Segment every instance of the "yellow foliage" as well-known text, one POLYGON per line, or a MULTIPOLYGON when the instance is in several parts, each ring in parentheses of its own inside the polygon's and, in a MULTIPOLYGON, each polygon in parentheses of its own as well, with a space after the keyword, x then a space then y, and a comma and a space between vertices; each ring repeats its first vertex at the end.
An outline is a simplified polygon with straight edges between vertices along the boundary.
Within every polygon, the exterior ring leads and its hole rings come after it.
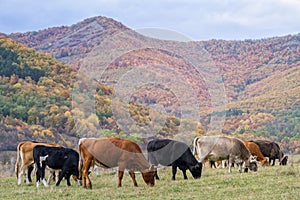
POLYGON ((71 148, 73 146, 72 142, 68 141, 64 142, 66 143, 67 147, 71 148))
POLYGON ((50 113, 53 113, 58 111, 59 107, 55 105, 53 105, 50 109, 50 113))
POLYGON ((13 88, 17 89, 21 88, 21 83, 17 83, 13 85, 13 88))
POLYGON ((114 119, 110 118, 107 118, 107 122, 111 124, 112 123, 114 122, 114 119))
POLYGON ((54 134, 49 130, 48 129, 46 130, 42 130, 41 135, 54 138, 54 134))
POLYGON ((70 111, 66 111, 64 114, 65 117, 70 117, 72 115, 70 111))
POLYGON ((60 94, 65 98, 69 98, 70 96, 68 92, 69 91, 63 90, 60 94))
POLYGON ((39 133, 36 129, 33 133, 34 136, 38 136, 39 134, 39 133))

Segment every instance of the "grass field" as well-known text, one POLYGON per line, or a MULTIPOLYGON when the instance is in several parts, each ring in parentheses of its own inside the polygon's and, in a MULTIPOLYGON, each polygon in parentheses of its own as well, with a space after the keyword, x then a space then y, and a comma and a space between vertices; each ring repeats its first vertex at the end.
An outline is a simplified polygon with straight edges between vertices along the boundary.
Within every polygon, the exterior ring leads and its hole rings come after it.
POLYGON ((131 179, 127 172, 124 176, 122 189, 117 187, 117 174, 114 172, 103 172, 99 175, 91 174, 91 178, 93 185, 93 189, 89 190, 83 189, 72 181, 72 186, 68 187, 64 179, 58 188, 52 184, 46 189, 43 185, 38 189, 34 185, 25 185, 17 186, 16 181, 16 177, 2 177, 0 183, 0 200, 37 199, 41 200, 56 199, 62 200, 65 199, 86 199, 84 200, 93 199, 219 199, 240 199, 300 199, 300 164, 290 164, 286 166, 260 167, 258 172, 254 173, 253 172, 240 174, 235 167, 232 174, 228 173, 227 169, 216 169, 204 168, 201 179, 194 180, 188 171, 189 180, 184 180, 181 171, 178 171, 175 182, 171 180, 171 168, 159 170, 160 180, 156 181, 155 186, 151 187, 146 186, 142 179, 141 174, 136 175, 139 187, 134 187, 131 179))

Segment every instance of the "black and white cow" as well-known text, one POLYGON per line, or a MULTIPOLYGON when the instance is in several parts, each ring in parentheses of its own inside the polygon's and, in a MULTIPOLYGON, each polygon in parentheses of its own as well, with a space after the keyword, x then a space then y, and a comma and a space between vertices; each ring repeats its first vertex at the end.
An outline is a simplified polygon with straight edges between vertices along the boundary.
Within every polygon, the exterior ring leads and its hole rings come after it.
POLYGON ((38 188, 40 185, 40 180, 41 178, 43 183, 47 188, 48 184, 45 178, 45 170, 46 166, 52 169, 58 170, 60 169, 59 177, 55 185, 58 186, 63 178, 65 177, 67 181, 67 185, 70 186, 70 176, 73 175, 74 180, 77 181, 79 176, 79 171, 78 167, 79 161, 79 153, 74 150, 69 148, 57 147, 48 147, 39 145, 34 147, 33 152, 34 161, 37 169, 36 174, 36 183, 38 188))
MULTIPOLYGON (((177 166, 183 173, 184 179, 187 179, 186 170, 189 169, 192 175, 195 179, 201 177, 202 169, 202 163, 198 163, 187 144, 177 141, 166 139, 156 139, 149 142, 147 146, 148 156, 149 162, 157 167, 159 163, 164 166, 172 166, 172 180, 175 180, 175 176, 177 171, 177 166)), ((160 179, 159 178, 156 170, 156 179, 160 179)))
MULTIPOLYGON (((248 168, 252 171, 257 171, 257 164, 256 157, 252 156, 250 152, 242 141, 236 138, 229 137, 223 136, 199 136, 194 139, 194 146, 193 153, 194 155, 198 154, 199 162, 203 162, 206 158, 211 161, 215 161, 228 160, 228 163, 236 163, 239 167, 239 172, 242 172, 242 166, 245 162, 245 172, 247 172, 248 168)), ((232 165, 230 164, 228 166, 230 174, 232 165)))

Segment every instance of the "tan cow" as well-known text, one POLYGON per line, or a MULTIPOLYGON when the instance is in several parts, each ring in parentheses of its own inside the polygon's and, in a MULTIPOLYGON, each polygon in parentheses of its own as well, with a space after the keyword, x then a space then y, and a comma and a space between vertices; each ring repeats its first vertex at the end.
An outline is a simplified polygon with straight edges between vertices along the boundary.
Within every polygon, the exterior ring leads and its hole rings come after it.
POLYGON ((247 141, 243 141, 246 146, 249 150, 250 152, 253 156, 257 156, 257 161, 261 162, 262 166, 268 166, 268 162, 266 156, 265 158, 260 150, 259 146, 253 142, 247 141))
MULTIPOLYGON (((82 184, 83 188, 86 188, 86 183, 88 188, 92 189, 92 185, 88 175, 90 167, 93 161, 98 165, 104 168, 110 168, 118 166, 118 186, 121 187, 122 185, 121 183, 125 169, 128 169, 130 175, 132 179, 135 187, 137 186, 134 171, 140 171, 146 184, 152 186, 154 185, 154 180, 155 172, 153 166, 150 165, 144 156, 139 146, 135 143, 129 140, 117 138, 84 138, 79 141, 79 149, 81 160, 80 162, 83 162, 82 170, 82 184)), ((82 163, 80 163, 80 168, 82 163)))
POLYGON ((20 185, 22 181, 21 178, 23 174, 26 178, 26 183, 29 184, 32 182, 30 176, 30 174, 32 170, 28 170, 31 168, 33 169, 34 160, 33 155, 33 148, 38 145, 51 146, 58 147, 62 147, 61 145, 55 144, 42 143, 38 142, 27 141, 23 142, 20 142, 17 147, 17 157, 15 167, 15 171, 18 181, 18 185, 20 185), (21 169, 19 165, 19 160, 21 159, 21 169))
MULTIPOLYGON (((193 146, 194 144, 193 153, 194 155, 198 154, 199 158, 199 162, 203 163, 205 159, 213 161, 228 160, 228 163, 237 163, 239 167, 239 172, 242 172, 242 166, 245 162, 245 172, 247 172, 248 168, 252 171, 257 171, 257 162, 255 157, 251 155, 250 151, 248 149, 242 141, 236 138, 229 137, 225 136, 220 136, 214 135, 216 136, 199 136, 194 139, 193 146)), ((230 174, 232 165, 228 164, 228 170, 230 174)))

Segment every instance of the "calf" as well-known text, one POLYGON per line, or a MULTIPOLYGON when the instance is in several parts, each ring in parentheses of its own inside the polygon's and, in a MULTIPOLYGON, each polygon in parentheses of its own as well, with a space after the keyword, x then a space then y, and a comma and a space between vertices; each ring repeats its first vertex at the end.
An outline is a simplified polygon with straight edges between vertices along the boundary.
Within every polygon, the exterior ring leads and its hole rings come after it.
POLYGON ((70 186, 70 176, 73 175, 74 180, 77 181, 79 174, 78 166, 79 162, 79 154, 75 150, 67 148, 59 147, 49 147, 38 145, 33 148, 33 155, 37 170, 36 173, 36 183, 38 188, 40 185, 40 179, 42 179, 43 183, 47 188, 48 185, 45 179, 45 169, 47 165, 50 169, 61 170, 59 177, 57 183, 56 181, 56 186, 59 186, 61 179, 65 177, 67 181, 67 185, 70 186))
MULTIPOLYGON (((172 166, 172 180, 175 180, 175 176, 177 171, 177 166, 183 173, 184 179, 187 179, 186 171, 188 168, 195 180, 196 179, 201 177, 202 169, 202 163, 198 163, 187 144, 177 141, 166 139, 156 139, 149 142, 147 146, 148 156, 149 161, 156 166, 159 164, 166 166, 172 166)), ((156 179, 160 179, 159 178, 156 170, 156 179)))

